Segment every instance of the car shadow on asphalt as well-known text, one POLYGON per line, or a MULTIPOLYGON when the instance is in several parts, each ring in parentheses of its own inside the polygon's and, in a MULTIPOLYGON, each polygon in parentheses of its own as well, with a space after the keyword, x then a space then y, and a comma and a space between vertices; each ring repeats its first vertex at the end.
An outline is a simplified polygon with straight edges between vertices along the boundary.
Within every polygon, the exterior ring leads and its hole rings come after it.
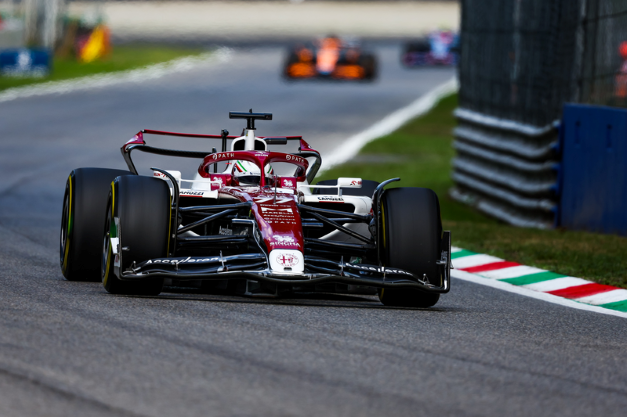
POLYGON ((343 294, 327 293, 298 293, 279 298, 256 298, 229 294, 207 293, 196 289, 188 288, 168 287, 166 291, 157 296, 136 296, 120 295, 116 297, 142 298, 172 301, 189 301, 238 304, 253 304, 283 306, 320 307, 355 309, 413 310, 435 312, 458 312, 459 308, 443 307, 419 308, 386 306, 380 303, 377 296, 343 294))

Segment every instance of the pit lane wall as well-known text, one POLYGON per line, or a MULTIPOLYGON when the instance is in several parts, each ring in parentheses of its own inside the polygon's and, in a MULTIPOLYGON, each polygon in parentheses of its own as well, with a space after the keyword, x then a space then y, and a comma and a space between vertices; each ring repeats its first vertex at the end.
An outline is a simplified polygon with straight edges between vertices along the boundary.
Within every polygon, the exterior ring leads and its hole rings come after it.
MULTIPOLYGON (((516 226, 543 228, 562 226, 600 230, 623 230, 586 222, 575 222, 571 206, 578 204, 566 191, 581 189, 585 174, 566 175, 563 164, 567 162, 568 130, 563 130, 560 144, 560 128, 564 104, 569 102, 617 106, 627 105, 627 88, 621 89, 621 81, 627 78, 627 0, 526 0, 463 0, 461 14, 461 43, 459 107, 455 113, 459 124, 454 131, 456 155, 453 161, 452 176, 456 186, 449 192, 453 198, 477 207, 480 211, 516 226)), ((602 189, 608 186, 606 174, 594 174, 585 179, 587 188, 602 189)), ((605 152, 605 131, 598 136, 592 133, 590 145, 599 153, 605 152)), ((598 204, 611 204, 605 200, 598 200, 598 204)), ((608 205, 607 210, 615 210, 616 205, 608 205)), ((612 135, 618 134, 614 127, 612 135)))

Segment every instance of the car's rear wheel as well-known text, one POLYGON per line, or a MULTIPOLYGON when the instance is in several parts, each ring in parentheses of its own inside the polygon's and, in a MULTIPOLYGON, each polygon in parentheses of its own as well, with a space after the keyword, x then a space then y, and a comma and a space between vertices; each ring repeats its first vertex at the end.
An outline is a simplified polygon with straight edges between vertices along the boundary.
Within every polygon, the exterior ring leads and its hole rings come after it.
POLYGON ((118 176, 133 175, 128 171, 98 168, 78 168, 71 172, 66 183, 60 233, 60 263, 63 275, 69 281, 98 281, 100 274, 100 258, 105 209, 111 182, 118 176))
POLYGON ((365 72, 364 79, 368 81, 372 81, 377 78, 378 69, 377 58, 373 55, 367 54, 360 57, 360 63, 364 69, 365 72))
POLYGON ((141 176, 116 178, 112 185, 107 206, 107 213, 104 228, 104 238, 101 230, 102 255, 101 274, 104 288, 110 293, 136 295, 157 295, 163 290, 164 278, 154 278, 136 281, 123 281, 115 274, 126 270, 135 264, 151 259, 167 257, 170 230, 171 210, 170 192, 166 182, 156 178, 141 176), (115 255, 112 246, 111 238, 117 238, 119 244, 117 250, 119 255, 115 255))
MULTIPOLYGON (((381 203, 383 222, 382 238, 384 249, 385 265, 406 270, 421 278, 426 276, 431 284, 442 286, 441 268, 435 263, 439 260, 442 231, 438 197, 432 190, 424 188, 395 188, 384 191, 381 203)), ((386 288, 379 291, 379 297, 382 303, 389 306, 402 306, 426 308, 435 305, 439 299, 439 294, 426 292, 410 288, 386 288)))

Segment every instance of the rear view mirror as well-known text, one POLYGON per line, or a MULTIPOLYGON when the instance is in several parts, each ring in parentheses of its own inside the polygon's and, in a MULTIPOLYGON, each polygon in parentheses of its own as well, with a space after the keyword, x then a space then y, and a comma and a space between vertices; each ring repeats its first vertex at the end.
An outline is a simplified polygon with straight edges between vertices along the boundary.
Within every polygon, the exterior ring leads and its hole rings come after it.
POLYGON ((362 179, 360 178, 338 178, 337 183, 337 185, 341 188, 361 188, 362 186, 362 179))

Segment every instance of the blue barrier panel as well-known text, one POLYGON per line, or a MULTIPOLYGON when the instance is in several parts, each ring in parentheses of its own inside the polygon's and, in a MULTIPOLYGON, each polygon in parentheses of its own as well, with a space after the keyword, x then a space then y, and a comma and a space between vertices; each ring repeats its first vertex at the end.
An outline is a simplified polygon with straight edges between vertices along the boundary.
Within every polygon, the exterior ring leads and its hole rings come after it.
POLYGON ((560 225, 567 228, 614 234, 627 235, 627 110, 608 107, 568 104, 564 108, 562 126, 562 159, 560 213, 560 225))
POLYGON ((29 77, 43 77, 49 75, 51 68, 51 52, 44 49, 9 49, 0 51, 0 76, 29 77))

